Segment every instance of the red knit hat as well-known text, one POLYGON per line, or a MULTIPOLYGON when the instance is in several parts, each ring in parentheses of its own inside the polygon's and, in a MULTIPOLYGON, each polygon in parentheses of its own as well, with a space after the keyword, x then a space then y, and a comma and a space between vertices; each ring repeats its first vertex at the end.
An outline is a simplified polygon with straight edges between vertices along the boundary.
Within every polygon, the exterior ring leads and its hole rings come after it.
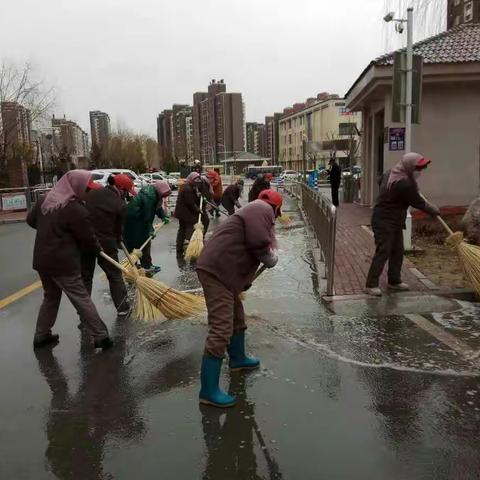
POLYGON ((259 196, 258 198, 275 207, 276 212, 278 216, 281 216, 281 207, 283 203, 283 196, 276 191, 271 189, 267 189, 260 192, 259 196))
POLYGON ((124 174, 118 174, 114 176, 114 182, 116 187, 123 190, 127 191, 130 195, 135 196, 136 194, 133 181, 128 175, 124 174))

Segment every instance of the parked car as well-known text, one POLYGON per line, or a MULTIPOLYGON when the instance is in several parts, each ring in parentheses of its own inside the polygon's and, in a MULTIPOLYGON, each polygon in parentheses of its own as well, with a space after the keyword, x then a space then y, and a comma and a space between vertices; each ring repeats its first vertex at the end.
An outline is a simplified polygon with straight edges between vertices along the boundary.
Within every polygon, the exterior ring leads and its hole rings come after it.
POLYGON ((144 173, 140 175, 142 178, 146 180, 148 184, 152 183, 157 180, 166 181, 170 186, 171 190, 176 190, 177 188, 177 180, 175 177, 171 177, 163 172, 153 172, 151 173, 144 173))
POLYGON ((125 169, 96 169, 91 171, 93 181, 103 186, 107 184, 108 177, 112 175, 122 174, 126 174, 133 180, 135 189, 137 191, 141 189, 144 186, 148 184, 147 180, 141 177, 131 170, 125 169))
POLYGON ((298 179, 299 175, 299 173, 293 170, 285 170, 282 175, 283 178, 286 179, 291 179, 293 180, 298 179))
POLYGON ((180 176, 178 176, 171 174, 166 176, 166 180, 169 184, 172 190, 177 190, 178 186, 178 182, 180 178, 180 176))
POLYGON ((361 174, 362 171, 361 166, 355 165, 350 169, 351 168, 346 168, 342 169, 342 176, 349 176, 353 174, 355 178, 357 178, 362 175, 361 174))

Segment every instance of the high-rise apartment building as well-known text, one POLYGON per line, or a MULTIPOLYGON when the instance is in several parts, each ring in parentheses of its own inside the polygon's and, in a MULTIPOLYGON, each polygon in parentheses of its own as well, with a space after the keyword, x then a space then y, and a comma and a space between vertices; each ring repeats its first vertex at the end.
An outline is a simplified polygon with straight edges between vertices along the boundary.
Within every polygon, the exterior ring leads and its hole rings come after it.
POLYGON ((459 25, 471 23, 480 23, 480 0, 448 0, 447 11, 447 28, 450 29, 459 25))
POLYGON ((96 146, 102 148, 106 146, 109 140, 111 134, 110 121, 109 115, 107 113, 99 111, 90 111, 90 124, 91 132, 92 146, 96 146))
POLYGON ((157 118, 157 138, 161 162, 164 163, 172 160, 177 161, 188 161, 193 159, 194 145, 192 110, 192 106, 181 104, 174 104, 171 109, 163 111, 157 118))
POLYGON ((53 131, 56 136, 55 143, 58 145, 61 159, 65 162, 67 162, 67 168, 74 167, 88 168, 89 147, 88 140, 88 135, 76 122, 62 118, 56 118, 53 115, 52 122, 53 131))
POLYGON ((258 127, 258 123, 256 122, 246 122, 246 151, 250 153, 256 153, 254 152, 255 144, 255 133, 258 127))
POLYGON ((27 169, 22 155, 15 155, 18 148, 22 146, 29 146, 31 142, 31 118, 30 111, 16 102, 2 102, 0 105, 0 117, 1 121, 0 126, 0 141, 2 149, 6 159, 6 168, 10 186, 13 187, 27 185, 27 169))
POLYGON ((247 122, 246 127, 247 147, 247 151, 255 154, 263 158, 273 158, 273 117, 265 117, 266 123, 264 124, 253 122, 247 122))
POLYGON ((208 93, 202 92, 197 92, 193 94, 193 115, 192 117, 193 131, 194 159, 202 159, 202 153, 206 148, 203 142, 201 126, 202 119, 201 108, 201 104, 204 100, 208 98, 208 93))
POLYGON ((172 119, 173 111, 167 109, 158 115, 157 120, 157 141, 159 146, 160 162, 163 165, 173 159, 173 150, 172 146, 173 142, 173 130, 172 119))
POLYGON ((173 104, 172 109, 172 132, 173 136, 172 149, 173 156, 177 161, 182 160, 190 160, 188 153, 188 124, 191 123, 192 115, 192 107, 188 105, 173 104))
POLYGON ((206 164, 213 164, 231 155, 235 152, 244 151, 245 146, 244 131, 244 120, 242 96, 240 93, 226 93, 226 85, 223 80, 212 80, 208 88, 208 92, 196 92, 193 96, 193 119, 194 153, 195 158, 206 164))

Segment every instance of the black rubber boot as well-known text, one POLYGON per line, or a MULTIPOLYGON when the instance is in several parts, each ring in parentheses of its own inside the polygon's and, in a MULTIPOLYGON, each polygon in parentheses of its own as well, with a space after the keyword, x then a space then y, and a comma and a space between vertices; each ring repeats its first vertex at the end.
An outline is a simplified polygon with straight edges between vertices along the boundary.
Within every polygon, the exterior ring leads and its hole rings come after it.
POLYGON ((59 335, 57 334, 51 334, 51 333, 47 335, 37 339, 34 339, 33 344, 34 348, 39 348, 41 347, 59 342, 59 335))
POLYGON ((95 348, 100 348, 105 351, 106 350, 112 348, 114 345, 113 341, 109 338, 111 337, 107 337, 99 341, 95 341, 94 344, 95 348))

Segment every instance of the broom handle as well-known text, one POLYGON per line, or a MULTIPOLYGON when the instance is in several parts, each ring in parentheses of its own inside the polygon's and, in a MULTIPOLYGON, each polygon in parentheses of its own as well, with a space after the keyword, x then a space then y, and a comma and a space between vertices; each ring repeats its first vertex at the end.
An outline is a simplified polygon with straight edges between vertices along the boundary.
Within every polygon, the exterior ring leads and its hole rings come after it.
POLYGON ((441 224, 447 232, 450 236, 451 235, 454 233, 448 225, 443 219, 441 216, 436 216, 437 219, 441 224))
POLYGON ((128 275, 129 273, 129 271, 118 262, 113 259, 106 254, 104 253, 106 252, 101 251, 100 254, 104 259, 108 261, 122 271, 123 273, 128 275))
POLYGON ((222 210, 220 210, 220 208, 214 204, 206 200, 205 201, 205 202, 217 211, 221 213, 226 216, 228 216, 229 215, 222 210))
POLYGON ((198 220, 198 222, 196 223, 200 223, 201 219, 203 203, 203 195, 201 195, 200 200, 200 210, 198 220))
POLYGON ((255 274, 254 279, 253 277, 252 283, 267 269, 267 266, 265 265, 261 265, 263 266, 259 268, 255 274))
POLYGON ((124 252, 124 253, 130 264, 133 268, 136 268, 134 263, 123 241, 121 241, 121 246, 124 252))
MULTIPOLYGON (((451 235, 454 233, 448 225, 439 214, 438 216, 437 214, 436 218, 447 232, 450 236, 451 235)), ((427 203, 428 201, 424 195, 422 194, 419 195, 422 197, 427 203)))
MULTIPOLYGON (((143 243, 139 249, 140 250, 142 251, 146 246, 153 238, 152 236, 149 236, 145 242, 143 243)), ((165 224, 161 223, 159 224, 157 224, 154 228, 156 233, 157 231, 165 224)))

